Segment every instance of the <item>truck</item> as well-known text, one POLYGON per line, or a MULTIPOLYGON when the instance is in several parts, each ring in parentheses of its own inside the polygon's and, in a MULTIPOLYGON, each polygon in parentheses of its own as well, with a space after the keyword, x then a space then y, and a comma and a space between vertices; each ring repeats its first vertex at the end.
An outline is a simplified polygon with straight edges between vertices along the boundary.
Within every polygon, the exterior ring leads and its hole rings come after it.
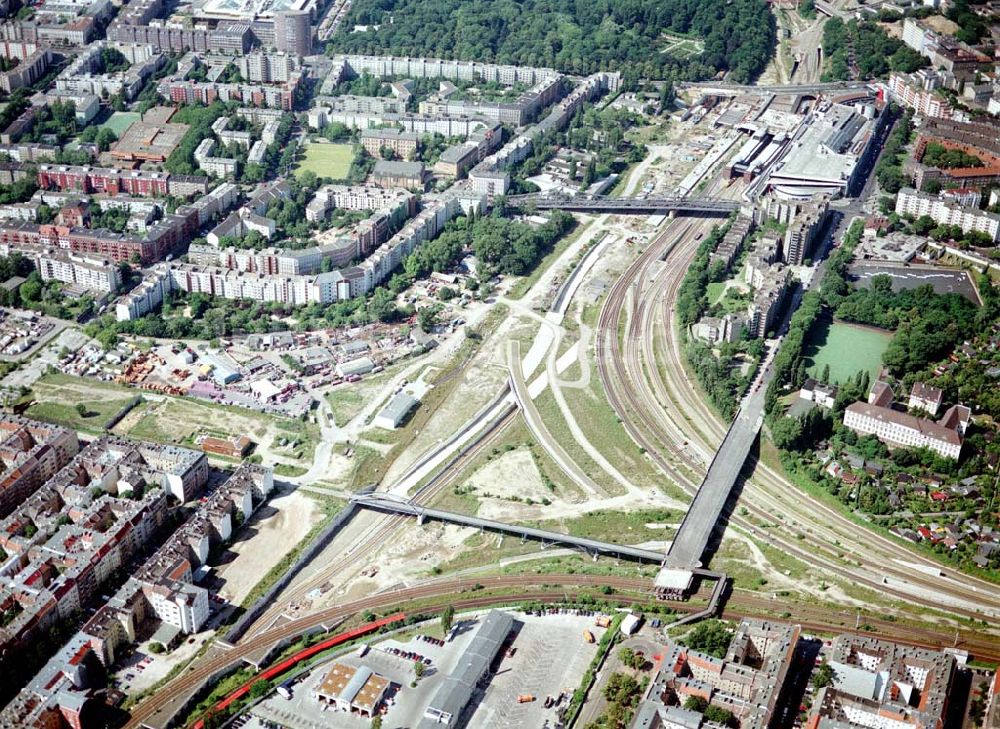
POLYGON ((592 632, 588 630, 584 630, 583 633, 584 640, 588 643, 591 644, 595 642, 594 636, 592 632))
POLYGON ((522 694, 517 697, 517 703, 521 704, 533 702, 535 698, 532 694, 522 694))
POLYGON ((294 681, 290 679, 286 681, 279 685, 276 691, 278 695, 287 700, 291 700, 293 696, 291 689, 294 681))
POLYGON ((610 617, 606 616, 597 616, 595 620, 595 626, 603 628, 608 628, 611 623, 610 617))

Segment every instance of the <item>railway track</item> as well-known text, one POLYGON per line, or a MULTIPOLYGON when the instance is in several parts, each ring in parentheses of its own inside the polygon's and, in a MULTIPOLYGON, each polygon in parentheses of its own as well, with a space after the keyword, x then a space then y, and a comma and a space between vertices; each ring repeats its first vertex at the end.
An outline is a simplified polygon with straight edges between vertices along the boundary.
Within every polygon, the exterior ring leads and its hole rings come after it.
MULTIPOLYGON (((616 592, 612 597, 596 596, 626 605, 650 603, 649 584, 646 579, 583 575, 547 575, 518 575, 435 581, 409 588, 379 594, 326 609, 249 638, 230 650, 210 655, 157 691, 156 695, 135 707, 126 727, 136 727, 190 695, 215 674, 282 640, 367 610, 394 609, 416 601, 425 601, 417 609, 423 612, 433 612, 447 605, 463 610, 536 601, 559 602, 570 590, 588 594, 586 588, 612 587, 616 592), (475 595, 482 590, 517 590, 505 595, 475 595)), ((956 632, 942 628, 909 626, 885 619, 865 616, 864 623, 875 629, 858 631, 864 634, 891 636, 894 641, 935 649, 957 645, 982 661, 1000 661, 1000 643, 972 631, 956 632)), ((808 632, 852 632, 856 613, 793 603, 781 606, 791 614, 785 619, 801 624, 808 632)), ((732 619, 756 616, 774 617, 775 602, 764 597, 736 592, 723 612, 724 617, 732 619)), ((678 613, 699 610, 699 605, 678 603, 669 605, 678 613)))
MULTIPOLYGON (((700 478, 715 446, 722 440, 726 427, 701 399, 686 377, 674 321, 669 314, 684 274, 698 246, 689 225, 672 241, 673 225, 647 248, 612 287, 601 311, 596 338, 598 370, 610 402, 632 438, 649 453, 661 470, 690 494, 699 486, 686 471, 700 478), (657 331, 671 354, 666 369, 670 387, 657 365, 657 331), (690 441, 709 457, 698 458, 678 444, 690 441), (624 341, 617 335, 622 317, 627 316, 624 341), (677 461, 672 464, 666 454, 677 461)), ((922 588, 941 590, 941 584, 894 563, 894 559, 941 568, 936 563, 912 553, 878 534, 865 532, 866 545, 858 545, 858 526, 827 506, 809 501, 808 507, 821 515, 821 520, 796 512, 794 504, 779 495, 789 495, 789 483, 770 469, 759 465, 754 479, 744 488, 745 502, 751 515, 770 523, 780 514, 796 513, 794 528, 802 525, 810 548, 777 534, 764 534, 750 521, 733 514, 732 520, 757 536, 804 561, 881 592, 889 592, 900 599, 975 618, 984 617, 980 611, 916 597, 909 591, 894 589, 869 576, 861 576, 840 556, 850 552, 860 562, 879 560, 874 570, 922 588)), ((949 591, 967 603, 1000 609, 1000 596, 989 583, 978 581, 976 585, 948 584, 949 591)))
MULTIPOLYGON (((371 514, 375 521, 369 532, 353 545, 348 553, 333 562, 326 565, 314 575, 294 584, 281 595, 281 603, 264 612, 247 632, 250 636, 264 632, 289 612, 291 605, 307 599, 310 592, 323 588, 331 576, 340 574, 370 557, 373 552, 382 547, 392 534, 406 524, 410 517, 398 515, 377 515, 373 512, 366 511, 362 514, 371 514)), ((492 423, 479 435, 477 440, 455 459, 450 467, 431 479, 413 494, 412 500, 418 503, 427 503, 445 488, 449 486, 458 475, 514 421, 517 413, 514 409, 492 423)))

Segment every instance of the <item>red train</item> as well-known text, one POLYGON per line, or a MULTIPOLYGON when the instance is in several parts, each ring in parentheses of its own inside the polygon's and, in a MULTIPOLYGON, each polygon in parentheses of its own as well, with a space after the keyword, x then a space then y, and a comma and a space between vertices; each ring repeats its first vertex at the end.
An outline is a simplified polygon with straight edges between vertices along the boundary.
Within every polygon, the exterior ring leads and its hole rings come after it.
MULTIPOLYGON (((248 694, 252 686, 260 681, 266 681, 281 675, 302 662, 330 648, 373 632, 385 626, 405 619, 405 613, 400 612, 372 622, 367 623, 352 630, 340 633, 305 649, 269 668, 249 680, 213 706, 207 711, 212 712, 223 711, 248 694)), ((191 729, 204 729, 204 719, 199 719, 191 725, 191 729)))

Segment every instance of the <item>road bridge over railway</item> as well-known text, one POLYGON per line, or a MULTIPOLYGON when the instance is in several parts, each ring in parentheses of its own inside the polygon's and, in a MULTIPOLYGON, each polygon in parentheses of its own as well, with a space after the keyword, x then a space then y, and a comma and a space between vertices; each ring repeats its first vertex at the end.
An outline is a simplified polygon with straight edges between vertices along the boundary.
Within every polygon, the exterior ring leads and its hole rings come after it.
POLYGON ((676 85, 680 89, 700 90, 708 94, 727 96, 745 94, 769 95, 774 94, 793 94, 806 95, 824 93, 833 93, 841 91, 860 91, 870 88, 871 84, 867 82, 855 81, 844 81, 842 82, 821 82, 809 84, 759 85, 744 85, 721 82, 681 82, 676 85))
POLYGON ((714 456, 707 472, 668 550, 662 567, 656 579, 655 588, 658 595, 670 599, 679 599, 689 591, 694 576, 702 565, 702 558, 712 536, 717 530, 721 517, 737 483, 762 426, 765 395, 770 372, 766 371, 753 392, 744 402, 714 456))
POLYGON ((429 508, 401 497, 382 492, 358 494, 351 498, 351 503, 363 508, 395 514, 414 516, 421 523, 428 519, 461 525, 537 541, 546 546, 555 545, 579 549, 592 556, 603 555, 644 562, 659 563, 663 561, 663 552, 625 545, 615 544, 587 538, 573 536, 536 528, 506 523, 429 508))
POLYGON ((537 194, 508 196, 505 200, 505 206, 519 209, 532 208, 539 210, 561 210, 573 212, 587 212, 621 214, 663 214, 672 213, 682 215, 715 216, 726 217, 741 206, 738 201, 691 197, 665 196, 638 198, 592 196, 568 196, 537 194))

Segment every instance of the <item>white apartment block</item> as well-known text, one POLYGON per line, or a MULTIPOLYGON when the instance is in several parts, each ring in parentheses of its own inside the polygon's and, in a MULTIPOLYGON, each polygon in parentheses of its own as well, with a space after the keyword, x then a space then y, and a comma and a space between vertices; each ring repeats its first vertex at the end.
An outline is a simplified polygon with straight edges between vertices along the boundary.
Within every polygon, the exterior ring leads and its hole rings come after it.
POLYGON ((958 205, 944 200, 939 197, 918 191, 912 188, 903 188, 898 192, 895 213, 915 217, 929 216, 940 225, 957 225, 965 232, 973 230, 988 234, 993 242, 1000 240, 1000 215, 958 205))
POLYGON ((306 209, 306 219, 313 222, 325 219, 330 210, 338 208, 352 211, 379 210, 386 208, 397 209, 403 206, 410 210, 415 204, 415 196, 407 190, 366 186, 325 185, 318 190, 306 209))
POLYGON ((284 83, 289 81, 294 73, 299 69, 297 57, 283 53, 274 53, 254 52, 240 57, 236 60, 241 76, 247 81, 265 83, 284 83))
POLYGON ((220 177, 227 177, 236 174, 238 164, 236 159, 215 157, 212 153, 216 145, 215 140, 210 138, 202 141, 196 149, 193 156, 201 169, 207 173, 220 177))
POLYGON ((178 582, 169 586, 157 585, 147 592, 147 597, 154 612, 161 621, 176 627, 186 634, 197 633, 209 617, 209 600, 207 590, 189 583, 178 582))
POLYGON ((901 39, 908 46, 922 55, 929 58, 937 48, 937 35, 933 31, 926 27, 917 19, 912 17, 904 18, 903 29, 901 39))
POLYGON ((933 85, 927 83, 926 75, 893 73, 890 77, 888 88, 891 96, 920 115, 936 118, 950 119, 955 116, 953 108, 946 98, 935 92, 933 85))
POLYGON ((122 278, 119 267, 112 261, 105 259, 97 259, 69 254, 59 251, 48 250, 38 255, 35 262, 42 280, 55 280, 103 293, 114 293, 122 286, 122 278))

